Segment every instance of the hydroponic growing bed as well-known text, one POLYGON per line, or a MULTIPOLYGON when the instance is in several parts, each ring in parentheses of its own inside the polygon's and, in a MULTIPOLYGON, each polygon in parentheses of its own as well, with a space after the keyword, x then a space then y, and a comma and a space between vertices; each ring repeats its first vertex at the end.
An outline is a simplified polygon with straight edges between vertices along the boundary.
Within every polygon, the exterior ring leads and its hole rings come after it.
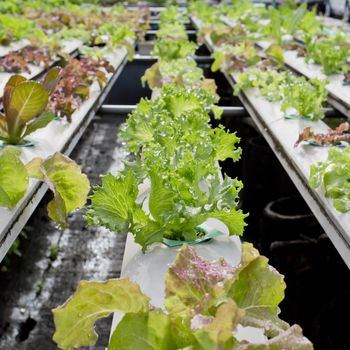
POLYGON ((320 17, 316 10, 290 3, 277 8, 240 1, 215 6, 200 1, 156 7, 75 0, 32 1, 8 0, 0 4, 0 234, 0 349, 72 349, 79 348, 160 350, 193 349, 264 350, 346 349, 347 340, 342 315, 350 310, 349 270, 350 262, 350 145, 349 118, 350 92, 348 66, 350 42, 346 29, 320 17))

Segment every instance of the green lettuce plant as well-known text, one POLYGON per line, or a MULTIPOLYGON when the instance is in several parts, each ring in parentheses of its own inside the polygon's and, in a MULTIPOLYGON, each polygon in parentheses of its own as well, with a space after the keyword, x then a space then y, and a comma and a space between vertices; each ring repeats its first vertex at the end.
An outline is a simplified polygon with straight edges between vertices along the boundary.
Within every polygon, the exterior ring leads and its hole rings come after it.
POLYGON ((220 20, 221 12, 220 6, 211 6, 206 3, 202 1, 191 1, 188 8, 188 13, 196 15, 203 23, 208 24, 216 24, 221 23, 221 18, 220 20))
POLYGON ((247 0, 233 0, 234 6, 228 5, 222 5, 222 10, 224 15, 232 21, 242 23, 247 28, 250 33, 255 32, 260 28, 259 24, 259 20, 260 20, 268 15, 267 10, 263 7, 258 7, 254 5, 251 1, 247 0))
POLYGON ((178 40, 183 39, 187 39, 187 35, 185 26, 181 23, 173 23, 171 24, 161 25, 159 30, 157 32, 157 38, 159 39, 178 40))
POLYGON ((322 65, 324 73, 327 75, 335 74, 336 73, 347 72, 348 70, 346 63, 349 56, 349 48, 350 46, 343 35, 339 34, 335 36, 324 37, 318 40, 313 40, 309 37, 307 38, 306 45, 306 60, 308 61, 313 60, 317 64, 322 65))
POLYGON ((311 187, 315 189, 319 188, 324 191, 326 198, 333 198, 333 204, 336 210, 344 213, 350 211, 350 146, 343 149, 333 147, 329 149, 327 161, 316 163, 318 164, 311 165, 309 182, 311 187))
POLYGON ((92 41, 93 45, 98 45, 103 44, 110 45, 117 48, 123 46, 127 48, 129 60, 132 60, 134 53, 134 47, 133 42, 135 39, 135 33, 128 26, 124 24, 110 23, 106 23, 101 25, 93 35, 93 39, 92 41))
POLYGON ((265 97, 272 102, 277 102, 283 100, 283 92, 281 88, 285 83, 285 81, 289 79, 293 79, 290 73, 284 72, 278 72, 274 70, 264 71, 257 69, 252 68, 240 74, 239 74, 237 83, 234 87, 234 95, 238 95, 242 91, 247 91, 250 89, 255 88, 259 89, 260 94, 265 97))
POLYGON ((314 79, 306 80, 305 77, 293 77, 293 79, 287 80, 282 88, 283 90, 283 97, 281 110, 285 112, 291 108, 295 110, 300 117, 314 121, 324 118, 324 109, 323 107, 326 101, 328 93, 326 89, 327 80, 314 79))
MULTIPOLYGON (((215 131, 209 124, 211 112, 218 119, 223 111, 214 104, 218 102, 218 96, 216 96, 206 89, 194 87, 190 88, 186 86, 165 85, 162 89, 158 98, 151 100, 142 99, 135 110, 129 116, 126 122, 122 127, 120 134, 122 139, 129 151, 134 153, 138 153, 142 147, 144 151, 148 146, 157 144, 164 145, 180 142, 182 138, 191 145, 200 144, 202 149, 205 141, 207 141, 207 147, 212 147, 215 131), (198 133, 198 139, 192 136, 194 133, 198 133)), ((173 146, 169 146, 168 149, 173 151, 173 146)), ((166 151, 166 146, 162 148, 166 151)))
POLYGON ((172 84, 184 86, 191 86, 200 85, 204 78, 203 70, 198 67, 194 59, 190 57, 185 58, 177 59, 167 61, 161 59, 146 70, 144 75, 141 79, 143 86, 147 82, 148 86, 152 89, 156 88, 160 88, 164 85, 168 84, 172 84))
POLYGON ((243 185, 239 180, 226 177, 222 180, 219 174, 218 161, 229 159, 236 161, 240 158, 241 149, 236 147, 239 139, 236 135, 226 132, 222 127, 212 128, 209 124, 211 108, 216 110, 215 97, 206 90, 193 88, 165 86, 157 100, 151 101, 143 100, 128 119, 121 135, 129 150, 135 154, 135 161, 125 164, 125 170, 117 176, 108 175, 102 178, 102 186, 95 187, 87 214, 89 224, 102 225, 117 233, 133 232, 137 243, 141 244, 144 250, 154 242, 162 242, 163 238, 188 241, 196 239, 198 234, 197 226, 210 218, 217 218, 227 225, 231 234, 242 234, 245 225, 244 221, 245 215, 238 208, 238 194, 243 185), (148 207, 140 203, 138 186, 146 180, 150 181, 150 189, 147 199, 148 207))
POLYGON ((85 43, 89 42, 91 38, 91 34, 90 31, 79 26, 78 26, 74 28, 64 28, 58 32, 53 35, 52 38, 56 39, 57 41, 66 40, 71 40, 76 39, 80 40, 85 43))
POLYGON ((198 46, 195 43, 188 40, 184 24, 177 22, 161 22, 160 27, 157 34, 157 39, 155 42, 151 55, 158 58, 163 60, 168 61, 175 59, 185 58, 194 54, 198 46))
MULTIPOLYGON (((188 58, 176 59, 168 61, 160 59, 154 64, 146 70, 144 75, 141 79, 142 85, 145 86, 146 82, 151 89, 161 88, 167 85, 192 88, 204 89, 208 90, 213 97, 217 97, 216 91, 217 87, 214 79, 205 79, 203 70, 197 66, 197 64, 192 57, 186 57, 188 58)), ((216 118, 221 114, 218 109, 213 104, 212 109, 216 118)))
POLYGON ((188 18, 187 17, 186 11, 182 11, 179 7, 171 5, 167 5, 164 10, 160 12, 159 17, 161 24, 163 24, 168 23, 166 24, 172 23, 174 24, 181 23, 185 22, 188 18))
POLYGON ((158 39, 155 43, 154 47, 151 53, 152 56, 160 58, 160 59, 169 60, 185 58, 194 54, 197 48, 197 46, 194 42, 190 42, 187 38, 185 39, 176 40, 164 39, 158 39))
POLYGON ((303 77, 297 77, 288 72, 266 71, 262 71, 258 69, 250 69, 239 75, 237 84, 235 85, 234 94, 237 95, 242 91, 247 91, 253 88, 259 89, 259 93, 271 102, 281 102, 281 111, 286 112, 290 109, 296 111, 296 116, 314 121, 324 118, 324 111, 323 107, 326 101, 328 93, 326 89, 327 80, 323 80, 315 79, 307 80, 303 77))
MULTIPOLYGON (((180 170, 184 171, 187 169, 181 168, 172 177, 170 172, 166 178, 159 173, 157 168, 151 169, 146 173, 151 183, 149 193, 147 197, 148 207, 144 207, 144 198, 139 197, 139 182, 136 174, 130 170, 115 177, 109 174, 102 178, 102 185, 94 189, 91 199, 91 205, 87 212, 88 222, 96 226, 103 226, 117 233, 126 234, 130 231, 135 237, 135 241, 142 246, 144 252, 152 243, 163 242, 163 238, 175 240, 188 241, 197 239, 202 234, 196 227, 210 218, 215 218, 223 222, 228 228, 231 235, 242 234, 245 226, 244 219, 246 215, 236 208, 238 203, 238 194, 243 184, 237 180, 225 177, 223 183, 218 175, 214 175, 203 178, 198 171, 205 171, 203 164, 191 169, 189 174, 179 175, 180 170), (208 188, 205 192, 200 186, 200 180, 208 188)), ((191 161, 189 165, 194 166, 195 162, 191 161)))
POLYGON ((27 20, 23 18, 16 18, 16 17, 4 14, 0 14, 0 45, 9 45, 13 41, 19 40, 23 39, 32 34, 35 29, 35 24, 31 21, 27 20))
POLYGON ((174 263, 169 268, 165 277, 165 299, 163 308, 154 308, 147 296, 143 294, 138 285, 128 279, 110 280, 103 282, 94 282, 82 281, 73 296, 63 305, 53 310, 56 331, 53 338, 60 349, 69 350, 76 348, 95 345, 98 337, 94 329, 95 321, 119 310, 125 314, 112 334, 107 350, 141 349, 146 350, 178 350, 182 349, 203 350, 259 350, 264 349, 313 350, 311 342, 303 336, 301 328, 297 325, 290 326, 278 317, 280 311, 278 306, 284 297, 285 284, 283 278, 251 244, 244 243, 242 249, 241 263, 234 267, 228 265, 223 259, 214 262, 205 260, 196 254, 195 250, 185 245, 179 252, 174 263), (248 326, 256 328, 264 334, 264 341, 252 342, 248 339, 239 340, 237 329, 248 326))
POLYGON ((217 25, 209 26, 204 26, 200 31, 199 35, 210 35, 210 40, 215 46, 219 47, 223 45, 238 45, 247 38, 247 34, 244 27, 240 25, 229 26, 222 24, 221 26, 217 25))

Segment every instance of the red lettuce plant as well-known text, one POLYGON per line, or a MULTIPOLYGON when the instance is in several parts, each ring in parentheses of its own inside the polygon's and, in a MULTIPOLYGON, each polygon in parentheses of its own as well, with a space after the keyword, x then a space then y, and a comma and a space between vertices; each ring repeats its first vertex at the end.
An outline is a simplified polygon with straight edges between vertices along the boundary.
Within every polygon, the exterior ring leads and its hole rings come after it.
POLYGON ((61 73, 61 78, 49 100, 49 106, 61 117, 66 117, 69 122, 71 122, 71 117, 75 110, 89 97, 90 87, 96 79, 102 89, 107 80, 107 76, 106 73, 113 72, 114 69, 107 60, 84 57, 77 59, 68 56, 65 58, 67 62, 61 73))
POLYGON ((8 144, 17 145, 25 142, 25 137, 37 130, 46 126, 55 116, 53 112, 47 108, 49 96, 58 80, 60 68, 54 68, 47 73, 47 75, 42 83, 32 81, 28 81, 25 77, 19 75, 15 75, 11 77, 5 86, 3 100, 4 113, 0 113, 0 140, 8 144))

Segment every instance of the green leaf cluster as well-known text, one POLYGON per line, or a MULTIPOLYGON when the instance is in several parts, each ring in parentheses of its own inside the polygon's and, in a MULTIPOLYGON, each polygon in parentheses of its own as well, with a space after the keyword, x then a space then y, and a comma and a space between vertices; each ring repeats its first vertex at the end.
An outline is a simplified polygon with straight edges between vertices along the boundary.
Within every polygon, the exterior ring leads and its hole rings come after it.
MULTIPOLYGON (((47 11, 61 7, 69 6, 73 4, 76 5, 81 5, 89 3, 90 4, 97 4, 101 2, 100 0, 30 0, 30 7, 33 9, 44 9, 47 11)), ((28 6, 28 0, 2 0, 0 3, 0 13, 9 14, 22 14, 28 6)))
POLYGON ((126 163, 124 171, 115 177, 109 174, 102 179, 102 186, 95 188, 91 200, 91 206, 87 212, 88 220, 91 224, 104 226, 119 233, 133 232, 135 239, 145 249, 154 242, 162 242, 163 238, 182 240, 192 240, 197 238, 196 226, 211 218, 217 218, 226 224, 231 234, 242 234, 245 225, 244 221, 245 215, 238 208, 238 194, 242 186, 241 182, 226 176, 222 182, 217 162, 230 158, 236 162, 240 157, 241 149, 235 147, 239 140, 236 135, 226 132, 223 127, 211 128, 209 124, 210 114, 219 112, 214 104, 216 100, 211 93, 204 89, 180 87, 169 85, 163 88, 159 97, 152 101, 142 100, 135 111, 131 114, 121 133, 122 140, 126 143, 129 150, 135 154, 135 161, 126 163), (150 183, 150 192, 140 202, 138 186, 147 181, 150 183))
POLYGON ((282 6, 277 9, 270 7, 267 11, 267 17, 269 21, 267 26, 262 27, 262 31, 266 39, 273 39, 275 43, 282 45, 284 41, 284 38, 298 36, 304 38, 309 35, 316 35, 322 31, 322 25, 319 19, 317 18, 316 7, 311 10, 308 10, 306 2, 298 7, 288 4, 282 6))
POLYGON ((238 82, 235 86, 234 92, 237 96, 241 91, 247 91, 252 88, 258 88, 260 94, 272 102, 280 102, 282 111, 286 112, 291 109, 295 112, 294 114, 299 117, 315 121, 324 118, 324 111, 323 107, 327 99, 326 80, 313 79, 307 80, 303 77, 297 77, 290 73, 286 72, 268 71, 264 71, 257 69, 251 69, 239 75, 238 82))
POLYGON ((312 79, 308 80, 304 77, 293 77, 293 79, 286 81, 282 88, 283 90, 283 97, 281 110, 285 112, 289 109, 295 110, 300 117, 315 121, 324 118, 324 109, 323 107, 327 98, 327 94, 326 86, 327 82, 326 80, 312 79))
POLYGON ((327 161, 319 162, 311 166, 309 182, 311 187, 315 189, 320 187, 323 192, 324 191, 326 198, 333 198, 333 204, 337 211, 344 213, 350 211, 350 146, 343 149, 333 147, 329 149, 327 161))
POLYGON ((181 23, 165 23, 167 24, 162 24, 161 23, 160 28, 157 32, 157 38, 160 39, 174 40, 174 41, 182 39, 187 39, 187 35, 186 30, 183 24, 181 23))
POLYGON ((23 39, 32 34, 35 29, 35 23, 32 22, 23 18, 18 18, 5 14, 0 14, 0 45, 9 45, 13 41, 19 40, 23 39))
POLYGON ((0 151, 0 207, 11 208, 15 207, 16 205, 24 195, 26 193, 29 183, 29 177, 25 166, 19 158, 21 151, 17 148, 9 146, 0 151))
POLYGON ((325 37, 321 39, 317 40, 313 40, 309 37, 306 42, 306 50, 307 54, 306 59, 308 61, 312 60, 314 63, 322 65, 323 69, 323 72, 327 75, 343 72, 347 72, 348 70, 346 63, 349 56, 349 50, 350 46, 348 40, 342 35, 339 32, 337 35, 325 37))
POLYGON ((135 33, 127 24, 113 23, 105 23, 98 27, 97 31, 92 33, 93 41, 93 45, 97 45, 106 44, 106 45, 118 48, 118 47, 125 46, 128 51, 128 56, 129 60, 132 60, 134 54, 134 50, 133 41, 136 37, 135 33))
POLYGON ((182 349, 203 350, 257 350, 261 349, 312 350, 314 346, 303 336, 301 328, 297 325, 290 326, 279 318, 279 304, 284 298, 285 283, 282 276, 268 264, 268 260, 249 244, 243 244, 241 263, 234 268, 222 260, 212 262, 205 260, 196 254, 195 250, 185 245, 179 252, 174 263, 168 269, 165 279, 165 295, 164 308, 153 308, 148 297, 143 294, 137 284, 127 279, 111 280, 104 282, 92 282, 82 281, 74 295, 63 305, 53 310, 56 331, 53 338, 61 349, 72 350, 78 347, 95 345, 98 337, 94 329, 95 321, 116 311, 122 311, 124 315, 114 331, 108 346, 108 350, 138 349, 149 350, 178 350, 182 349), (264 335, 264 341, 254 343, 247 340, 238 340, 235 333, 239 327, 257 327, 264 335))
POLYGON ((188 7, 188 13, 193 14, 195 14, 203 23, 210 24, 216 24, 221 23, 220 17, 222 13, 221 12, 221 7, 220 5, 212 6, 202 1, 191 1, 188 7))
POLYGON ((196 43, 192 42, 187 38, 186 29, 184 24, 179 22, 171 22, 163 21, 160 23, 160 27, 157 33, 157 39, 154 44, 154 47, 151 53, 151 55, 158 58, 162 60, 169 61, 171 60, 185 58, 194 54, 197 48, 196 43))
POLYGON ((278 72, 274 70, 269 71, 265 71, 253 68, 239 74, 238 80, 234 88, 234 94, 237 95, 242 91, 247 91, 252 88, 255 88, 259 89, 261 95, 267 99, 272 102, 277 102, 283 100, 283 93, 281 87, 285 82, 287 80, 291 78, 290 74, 286 72, 278 72))
POLYGON ((171 5, 167 5, 164 9, 164 10, 160 12, 159 17, 161 25, 162 24, 166 24, 164 23, 171 24, 183 23, 188 19, 187 14, 185 9, 181 9, 177 6, 171 5))
MULTIPOLYGON (((203 70, 197 66, 196 62, 191 56, 186 58, 176 59, 168 61, 161 59, 146 70, 144 75, 141 79, 144 86, 146 82, 151 89, 160 88, 166 85, 172 84, 185 87, 202 86, 205 80, 204 77, 203 70)), ((213 91, 214 95, 215 91, 213 91)))

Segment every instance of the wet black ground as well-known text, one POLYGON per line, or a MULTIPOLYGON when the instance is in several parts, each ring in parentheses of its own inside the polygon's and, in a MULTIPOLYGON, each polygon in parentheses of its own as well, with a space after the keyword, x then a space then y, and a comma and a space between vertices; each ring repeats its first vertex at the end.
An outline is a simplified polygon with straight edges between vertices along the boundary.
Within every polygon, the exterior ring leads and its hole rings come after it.
MULTIPOLYGON (((104 230, 86 226, 82 212, 76 212, 69 217, 69 229, 60 232, 46 217, 46 204, 50 196, 46 196, 33 215, 26 228, 27 239, 22 239, 20 250, 22 254, 21 258, 11 259, 8 273, 0 273, 0 350, 48 350, 57 348, 51 339, 53 332, 52 308, 63 303, 72 293, 81 279, 100 280, 119 277, 124 250, 125 238, 108 232, 104 230)), ((81 165, 83 170, 88 176, 92 184, 100 183, 99 174, 104 174, 110 170, 115 171, 121 166, 121 161, 125 156, 117 139, 117 133, 123 117, 97 119, 89 127, 71 157, 81 165)), ((111 317, 98 322, 97 330, 100 335, 98 345, 94 349, 103 350, 107 344, 111 323, 111 317)))

